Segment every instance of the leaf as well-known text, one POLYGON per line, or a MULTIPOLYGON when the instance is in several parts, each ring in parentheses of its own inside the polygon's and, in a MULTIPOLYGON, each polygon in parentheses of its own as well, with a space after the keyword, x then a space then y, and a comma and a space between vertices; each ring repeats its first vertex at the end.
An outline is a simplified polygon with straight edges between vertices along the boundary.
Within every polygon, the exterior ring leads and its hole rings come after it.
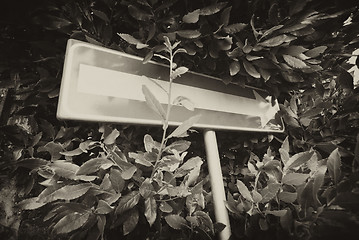
POLYGON ((34 197, 26 199, 25 199, 17 203, 17 208, 18 207, 24 210, 33 210, 41 207, 45 205, 47 203, 43 202, 39 202, 38 200, 38 197, 34 197))
POLYGON ((337 147, 330 155, 328 158, 327 165, 328 171, 330 176, 336 185, 339 181, 341 176, 341 171, 340 167, 341 163, 341 157, 339 153, 339 149, 337 147))
POLYGON ((306 180, 309 176, 309 174, 295 173, 289 173, 285 175, 284 175, 282 179, 282 183, 284 184, 297 186, 305 183, 306 180))
POLYGON ((108 214, 113 211, 114 208, 110 206, 107 202, 101 199, 100 199, 96 208, 95 211, 96 214, 108 214))
POLYGON ((291 157, 290 157, 289 161, 285 164, 283 169, 284 171, 285 172, 289 170, 299 166, 306 162, 311 158, 314 153, 315 152, 301 152, 296 154, 291 157))
POLYGON ((240 180, 237 180, 237 184, 236 185, 241 195, 247 200, 251 202, 253 202, 253 199, 248 189, 244 183, 240 180))
POLYGON ((128 218, 124 221, 123 226, 123 235, 127 235, 133 231, 137 225, 138 223, 139 217, 139 213, 137 209, 132 209, 131 212, 132 213, 128 215, 128 218))
POLYGON ((223 27, 223 31, 228 34, 233 34, 237 33, 241 31, 246 27, 247 27, 247 24, 243 23, 237 23, 233 24, 223 27))
POLYGON ((276 196, 281 186, 281 184, 277 183, 270 183, 269 185, 264 188, 263 188, 261 192, 262 198, 261 203, 266 203, 268 202, 276 196))
POLYGON ((185 74, 189 69, 186 67, 180 67, 176 69, 175 68, 175 72, 174 70, 171 75, 171 79, 173 79, 173 80, 182 75, 183 74, 185 74))
POLYGON ((275 216, 280 217, 284 216, 287 212, 287 210, 285 209, 283 210, 267 210, 263 212, 266 214, 270 214, 275 216))
POLYGON ((262 198, 261 194, 256 191, 257 190, 252 190, 252 196, 254 203, 259 203, 262 199, 262 198))
POLYGON ((104 140, 104 144, 109 145, 114 144, 117 138, 120 134, 120 133, 117 129, 113 129, 113 130, 109 135, 108 134, 104 140))
POLYGON ((111 184, 116 192, 118 193, 122 192, 123 189, 125 185, 125 181, 122 177, 121 175, 121 171, 115 168, 111 168, 109 177, 111 182, 111 184))
POLYGON ((246 71, 249 75, 255 78, 259 78, 261 77, 260 74, 252 64, 245 60, 243 60, 243 64, 246 71))
POLYGON ((174 98, 173 105, 178 105, 182 106, 191 111, 194 111, 195 107, 194 109, 194 104, 189 98, 182 96, 178 96, 178 98, 177 96, 175 100, 174 98))
POLYGON ((96 172, 100 169, 106 169, 110 167, 115 164, 110 160, 105 158, 93 158, 82 164, 76 173, 76 175, 84 175, 96 172))
POLYGON ((153 198, 155 197, 152 197, 145 199, 145 210, 144 214, 147 220, 150 225, 151 227, 155 221, 157 217, 157 204, 155 199, 153 198))
POLYGON ((181 153, 185 151, 190 147, 191 143, 192 142, 184 140, 180 140, 172 143, 164 149, 165 152, 172 153, 176 152, 181 153))
POLYGON ((232 76, 233 76, 237 74, 240 70, 240 64, 238 62, 234 61, 232 61, 229 67, 231 77, 232 76))
POLYGON ((71 185, 67 185, 58 189, 55 191, 47 195, 42 196, 39 199, 40 202, 50 202, 58 200, 71 200, 76 199, 80 197, 86 193, 92 186, 92 184, 88 183, 81 183, 83 184, 71 185))
POLYGON ((207 213, 202 211, 197 211, 193 213, 193 216, 195 216, 198 224, 200 228, 207 232, 214 234, 214 228, 213 223, 211 219, 207 213))
POLYGON ((92 9, 93 14, 95 15, 106 22, 110 22, 110 20, 107 15, 103 12, 98 10, 92 9))
POLYGON ((139 201, 140 197, 140 195, 138 191, 133 191, 129 193, 121 198, 115 211, 116 214, 121 214, 131 209, 137 205, 139 201))
POLYGON ((318 192, 322 185, 323 185, 326 171, 327 171, 327 165, 325 164, 323 164, 318 167, 316 172, 315 173, 313 179, 314 177, 313 184, 313 196, 316 201, 317 204, 320 205, 322 205, 321 204, 318 198, 318 192))
POLYGON ((153 15, 140 9, 133 5, 129 5, 128 7, 129 13, 131 16, 137 20, 143 21, 147 21, 152 19, 153 17, 153 15))
POLYGON ((285 25, 279 25, 275 26, 271 28, 270 29, 265 31, 261 37, 262 38, 266 37, 273 33, 275 31, 280 29, 285 25))
POLYGON ((153 152, 151 151, 156 150, 158 151, 160 147, 160 143, 157 142, 153 140, 152 136, 148 134, 147 133, 144 137, 144 144, 146 152, 153 152))
POLYGON ((137 167, 133 165, 133 166, 130 167, 122 171, 121 176, 124 180, 128 180, 132 178, 134 174, 137 170, 137 167))
POLYGON ((26 158, 21 160, 20 160, 16 162, 16 164, 18 167, 22 167, 27 168, 33 170, 48 164, 50 162, 44 159, 38 158, 26 158))
POLYGON ((227 5, 227 2, 219 2, 203 8, 201 9, 200 10, 200 15, 206 15, 204 16, 211 15, 212 15, 218 12, 222 9, 227 5))
POLYGON ((57 234, 63 234, 68 233, 80 228, 85 225, 85 224, 88 220, 90 216, 89 212, 84 213, 74 212, 70 212, 72 213, 68 214, 61 219, 55 224, 53 228, 54 230, 57 234))
POLYGON ((197 30, 178 30, 180 31, 176 31, 176 32, 179 36, 184 38, 191 39, 197 38, 202 34, 197 30))
POLYGON ((283 191, 278 194, 279 201, 280 200, 287 203, 293 203, 297 198, 297 192, 291 192, 283 191))
POLYGON ((179 230, 183 228, 185 226, 187 226, 187 221, 181 216, 173 214, 172 214, 165 217, 165 221, 166 221, 168 225, 174 229, 179 230))
POLYGON ((160 210, 165 213, 170 213, 174 210, 173 209, 167 202, 161 202, 160 206, 159 207, 160 210))
POLYGON ((68 162, 62 160, 58 160, 53 162, 49 165, 51 169, 55 172, 56 175, 69 179, 78 180, 88 181, 92 181, 96 179, 96 176, 90 176, 76 175, 76 173, 79 169, 80 168, 78 165, 68 162))
POLYGON ((274 47, 278 46, 282 44, 288 40, 288 36, 284 34, 282 35, 280 35, 269 39, 264 41, 265 42, 262 42, 258 43, 258 45, 266 47, 274 47))
POLYGON ((163 121, 166 119, 166 114, 164 109, 163 108, 163 107, 157 99, 148 88, 146 85, 142 85, 142 91, 145 97, 147 105, 159 115, 163 121))
POLYGON ((305 55, 311 58, 313 58, 317 57, 324 52, 327 48, 327 46, 319 46, 314 48, 310 50, 309 49, 306 53, 305 51, 305 55))
POLYGON ((178 137, 182 135, 187 132, 187 131, 190 128, 200 119, 201 115, 196 115, 190 118, 185 121, 172 132, 167 138, 168 139, 174 137, 178 137))
POLYGON ((141 49, 149 46, 146 44, 144 44, 139 40, 128 34, 120 33, 117 34, 123 39, 130 44, 135 45, 137 49, 141 49))
POLYGON ((308 66, 301 60, 295 57, 288 55, 283 55, 283 58, 288 65, 294 68, 302 69, 304 68, 308 68, 308 66))
POLYGON ((222 11, 221 15, 220 22, 223 26, 227 26, 229 24, 230 14, 232 7, 233 6, 230 6, 228 7, 222 11))
POLYGON ((183 22, 188 23, 194 23, 198 22, 200 13, 200 10, 198 9, 194 11, 187 14, 182 18, 183 22))

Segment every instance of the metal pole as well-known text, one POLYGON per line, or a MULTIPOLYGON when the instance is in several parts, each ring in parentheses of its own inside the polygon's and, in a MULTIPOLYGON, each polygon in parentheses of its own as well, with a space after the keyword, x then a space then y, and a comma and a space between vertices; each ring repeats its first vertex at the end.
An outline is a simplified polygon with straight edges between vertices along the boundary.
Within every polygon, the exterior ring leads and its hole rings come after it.
POLYGON ((229 220, 228 212, 225 205, 225 200, 226 200, 223 182, 223 178, 221 168, 219 155, 218 148, 215 131, 211 130, 204 130, 204 140, 206 151, 209 172, 212 192, 213 198, 216 221, 224 224, 227 226, 220 233, 220 240, 228 240, 231 235, 230 221, 229 220))

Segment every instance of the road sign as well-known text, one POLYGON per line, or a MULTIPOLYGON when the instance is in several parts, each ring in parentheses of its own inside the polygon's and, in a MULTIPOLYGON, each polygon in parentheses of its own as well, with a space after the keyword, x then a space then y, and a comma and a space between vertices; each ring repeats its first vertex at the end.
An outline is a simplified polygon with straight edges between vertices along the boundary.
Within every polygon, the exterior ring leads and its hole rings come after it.
MULTIPOLYGON (((143 64, 141 58, 113 50, 74 40, 69 40, 67 49, 57 115, 61 119, 66 119, 107 122, 118 122, 134 124, 161 125, 161 119, 147 106, 142 90, 142 85, 146 85, 166 108, 167 95, 158 85, 167 89, 169 84, 168 79, 169 72, 168 66, 153 62, 143 64)), ((220 79, 192 72, 188 72, 175 80, 172 93, 173 99, 180 95, 186 97, 194 103, 195 110, 193 112, 179 106, 174 106, 171 112, 169 125, 178 125, 193 115, 201 114, 200 120, 194 127, 211 129, 283 132, 282 122, 276 114, 279 109, 278 104, 272 106, 270 98, 266 92, 253 88, 244 88, 233 84, 225 85, 220 79)))
MULTIPOLYGON (((157 125, 162 125, 161 118, 147 106, 141 87, 145 84, 165 108, 167 103, 167 95, 163 89, 168 89, 169 67, 165 65, 154 62, 143 64, 141 58, 120 52, 74 40, 68 40, 62 81, 59 98, 57 117, 62 119, 138 124, 157 125)), ((244 88, 233 84, 225 85, 220 79, 192 72, 188 72, 175 79, 172 89, 173 100, 179 96, 187 97, 194 104, 195 110, 191 111, 179 106, 172 106, 169 125, 179 125, 192 116, 200 114, 200 119, 193 127, 204 128, 204 140, 206 149, 216 220, 226 225, 220 236, 221 240, 229 239, 231 232, 228 214, 224 203, 226 198, 224 189, 219 155, 215 132, 210 129, 223 130, 236 130, 274 132, 284 132, 283 123, 277 114, 279 110, 278 103, 272 106, 270 96, 262 90, 248 87, 244 88)))

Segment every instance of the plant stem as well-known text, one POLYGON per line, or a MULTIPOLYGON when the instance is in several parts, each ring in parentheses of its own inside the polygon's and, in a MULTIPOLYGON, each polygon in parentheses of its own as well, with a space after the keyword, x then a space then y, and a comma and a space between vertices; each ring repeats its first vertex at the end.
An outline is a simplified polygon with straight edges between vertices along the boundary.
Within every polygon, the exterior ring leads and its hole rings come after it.
POLYGON ((167 96, 168 96, 168 103, 167 107, 165 120, 163 128, 163 133, 160 147, 159 152, 157 156, 155 164, 151 174, 151 177, 152 179, 157 169, 159 161, 160 161, 164 148, 165 145, 167 140, 166 135, 167 132, 169 119, 171 107, 172 107, 171 100, 172 86, 173 78, 172 80, 173 66, 173 55, 172 50, 171 48, 169 52, 170 55, 170 59, 169 64, 170 62, 169 78, 170 82, 167 96))

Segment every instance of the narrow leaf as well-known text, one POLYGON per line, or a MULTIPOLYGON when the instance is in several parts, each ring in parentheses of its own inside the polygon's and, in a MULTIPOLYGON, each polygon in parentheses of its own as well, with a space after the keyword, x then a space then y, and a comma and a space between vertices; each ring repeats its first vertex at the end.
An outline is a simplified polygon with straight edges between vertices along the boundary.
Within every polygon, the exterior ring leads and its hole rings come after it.
POLYGON ((316 201, 316 203, 320 205, 321 204, 318 198, 318 192, 321 186, 323 185, 326 171, 327 171, 327 165, 325 164, 323 164, 317 168, 317 170, 314 175, 313 188, 313 196, 316 201))
POLYGON ((269 214, 280 217, 284 216, 287 212, 287 210, 285 209, 283 210, 270 210, 264 211, 265 214, 269 214))
POLYGON ((165 109, 164 111, 163 107, 157 99, 148 88, 146 85, 143 85, 142 88, 143 93, 145 97, 147 105, 153 110, 160 116, 162 120, 165 120, 166 116, 165 109))
POLYGON ((113 207, 112 207, 105 201, 101 199, 100 199, 98 203, 96 210, 95 208, 95 213, 98 214, 108 214, 113 211, 113 207))
POLYGON ((168 139, 174 137, 178 137, 182 135, 187 132, 187 131, 190 128, 200 119, 201 115, 196 115, 192 117, 185 121, 172 132, 167 138, 168 139))
POLYGON ((117 138, 120 134, 120 133, 117 129, 113 129, 113 130, 104 140, 104 144, 109 145, 114 144, 117 138))
POLYGON ((338 148, 334 150, 330 155, 327 162, 327 166, 329 173, 330 176, 333 180, 336 185, 339 181, 341 176, 341 171, 340 167, 341 163, 341 158, 339 153, 339 149, 338 148))
POLYGON ((145 210, 144 214, 147 220, 150 225, 151 226, 152 226, 156 219, 157 215, 157 204, 155 199, 153 198, 155 197, 152 197, 145 199, 145 210))
POLYGON ((237 184, 236 184, 239 191, 242 196, 247 200, 251 202, 253 202, 253 199, 248 189, 245 185, 241 180, 237 180, 237 184))

